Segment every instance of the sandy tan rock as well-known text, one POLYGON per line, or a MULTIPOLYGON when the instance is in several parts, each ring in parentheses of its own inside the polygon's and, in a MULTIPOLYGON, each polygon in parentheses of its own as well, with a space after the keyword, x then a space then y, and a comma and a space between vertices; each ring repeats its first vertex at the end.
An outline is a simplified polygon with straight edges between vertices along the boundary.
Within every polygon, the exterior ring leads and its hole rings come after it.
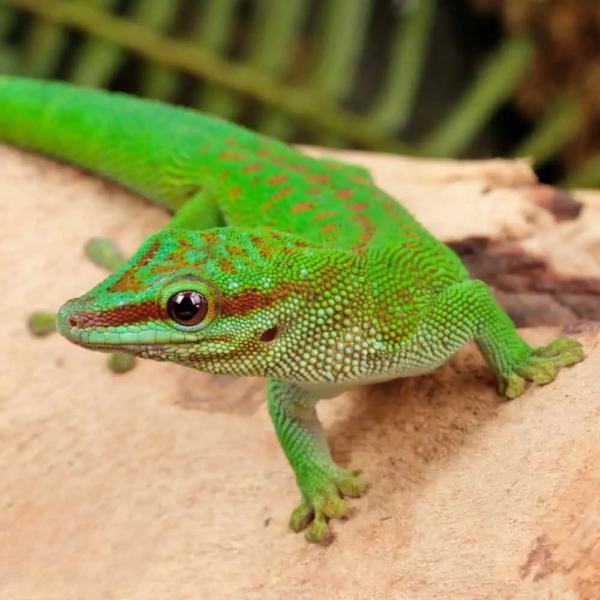
MULTIPOLYGON (((0 146, 0 174, 3 216, 0 222, 1 341, 0 346, 0 600, 75 600, 320 599, 590 599, 597 598, 600 587, 600 468, 600 381, 600 354, 596 327, 588 324, 580 335, 590 355, 584 363, 562 373, 556 382, 507 404, 497 398, 490 374, 471 346, 433 375, 380 386, 322 404, 320 409, 335 456, 340 462, 364 469, 372 487, 349 521, 336 524, 337 542, 327 549, 313 547, 286 530, 287 517, 297 498, 293 477, 278 446, 265 409, 263 381, 212 377, 171 365, 145 362, 124 377, 108 373, 103 355, 80 350, 54 335, 42 340, 30 338, 24 324, 31 309, 56 307, 66 298, 84 292, 104 275, 83 259, 82 245, 92 235, 110 235, 131 253, 144 236, 167 219, 161 211, 77 171, 0 146)), ((552 230, 553 221, 537 211, 532 222, 518 211, 530 210, 522 200, 513 200, 517 216, 499 210, 494 236, 512 228, 552 230)), ((545 329, 526 332, 528 339, 542 344, 558 332, 545 329)), ((415 207, 424 211, 428 195, 420 189, 415 207)), ((466 181, 467 190, 482 188, 466 181)))

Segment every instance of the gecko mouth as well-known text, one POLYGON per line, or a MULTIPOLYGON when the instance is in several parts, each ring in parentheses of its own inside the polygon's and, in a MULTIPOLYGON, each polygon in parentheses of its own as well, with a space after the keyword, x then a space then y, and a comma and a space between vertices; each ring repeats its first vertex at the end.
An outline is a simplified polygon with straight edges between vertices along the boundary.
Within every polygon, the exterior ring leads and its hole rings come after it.
MULTIPOLYGON (((76 345, 91 350, 106 353, 112 353, 117 352, 135 355, 142 354, 145 352, 161 352, 167 350, 167 345, 163 343, 149 344, 137 344, 125 343, 121 344, 109 343, 100 343, 86 342, 69 336, 65 336, 67 340, 76 345)), ((175 345, 180 346, 180 344, 175 345)))

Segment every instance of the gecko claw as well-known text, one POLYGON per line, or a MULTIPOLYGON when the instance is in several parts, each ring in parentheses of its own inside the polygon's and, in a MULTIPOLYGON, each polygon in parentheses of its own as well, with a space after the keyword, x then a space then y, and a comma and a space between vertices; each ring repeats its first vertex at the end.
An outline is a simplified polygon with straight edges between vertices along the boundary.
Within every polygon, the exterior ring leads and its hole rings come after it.
POLYGON ((291 529, 295 532, 305 530, 305 537, 308 542, 327 545, 334 539, 328 521, 335 518, 341 518, 347 515, 349 507, 343 496, 354 497, 362 496, 366 492, 367 486, 360 476, 361 471, 337 468, 334 475, 322 473, 301 483, 302 497, 301 502, 292 513, 289 523, 291 529))
POLYGON ((560 338, 547 345, 533 350, 521 363, 515 365, 508 374, 501 379, 499 390, 501 394, 511 399, 520 396, 525 390, 526 382, 529 381, 543 385, 549 383, 555 379, 559 368, 573 365, 580 362, 584 359, 584 353, 580 342, 571 338, 560 338))

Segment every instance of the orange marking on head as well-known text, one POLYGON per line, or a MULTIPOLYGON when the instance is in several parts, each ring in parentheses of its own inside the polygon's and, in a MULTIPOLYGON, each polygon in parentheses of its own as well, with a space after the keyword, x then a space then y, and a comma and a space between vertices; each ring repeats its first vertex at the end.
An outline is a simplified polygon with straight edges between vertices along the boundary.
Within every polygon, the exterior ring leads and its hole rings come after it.
POLYGON ((140 269, 149 263, 160 249, 160 240, 155 240, 148 250, 140 259, 135 269, 129 271, 123 274, 123 276, 109 288, 109 292, 139 291, 143 291, 146 287, 143 282, 138 279, 137 274, 140 269))
POLYGON ((256 247, 258 251, 262 258, 267 258, 272 254, 272 250, 268 245, 263 242, 263 243, 256 245, 256 247))
POLYGON ((138 262, 138 266, 143 266, 149 263, 160 249, 160 242, 157 238, 148 250, 138 262))
POLYGON ((316 205, 314 203, 306 202, 302 202, 291 207, 290 212, 295 213, 302 213, 310 210, 315 208, 316 205))
POLYGON ((318 175, 310 175, 306 177, 306 181, 312 183, 326 183, 330 180, 330 176, 326 174, 320 174, 318 175))
POLYGON ((293 243, 294 246, 298 248, 305 248, 310 247, 310 244, 308 242, 301 240, 294 240, 293 243))
POLYGON ((246 251, 242 248, 238 246, 230 246, 228 249, 229 253, 234 256, 242 256, 246 254, 246 251))
POLYGON ((236 267, 229 261, 225 259, 226 260, 222 260, 219 264, 220 269, 225 273, 230 274, 235 274, 237 271, 236 267))
POLYGON ((202 235, 203 240, 208 244, 215 244, 218 240, 217 234, 212 232, 203 232, 202 235))
POLYGON ((274 290, 266 294, 253 290, 248 290, 231 297, 224 296, 222 299, 221 310, 222 317, 235 316, 243 316, 254 311, 267 309, 280 300, 284 298, 286 294, 284 290, 274 290))
POLYGON ((136 276, 136 271, 128 271, 114 284, 107 290, 110 292, 139 292, 143 291, 147 288, 142 281, 136 276))
POLYGON ((320 229, 320 232, 323 233, 328 233, 337 230, 339 226, 334 224, 328 224, 330 225, 326 225, 320 229))
POLYGON ((342 189, 336 192, 336 194, 335 194, 337 198, 346 200, 352 198, 354 195, 354 190, 350 188, 346 188, 348 189, 342 189))
MULTIPOLYGON (((264 258, 268 257, 272 252, 271 248, 268 245, 263 238, 255 235, 252 235, 248 238, 252 245, 260 254, 264 258)), ((247 252, 243 251, 244 255, 247 252)))
POLYGON ((370 205, 366 202, 362 202, 360 203, 349 204, 348 208, 354 211, 362 211, 368 209, 370 205))
POLYGON ((267 179, 267 183, 271 185, 278 185, 283 183, 287 181, 288 180, 288 176, 284 174, 274 176, 270 177, 267 179))
POLYGON ((176 265, 170 264, 164 263, 166 264, 161 264, 157 265, 152 268, 152 274, 157 275, 164 274, 168 274, 174 271, 177 267, 176 265))
POLYGON ((336 211, 327 211, 319 213, 318 214, 314 216, 314 221, 318 221, 337 215, 336 211))
POLYGON ((259 171, 263 169, 263 165, 259 163, 253 163, 255 164, 251 164, 247 165, 242 169, 244 173, 253 173, 259 171))

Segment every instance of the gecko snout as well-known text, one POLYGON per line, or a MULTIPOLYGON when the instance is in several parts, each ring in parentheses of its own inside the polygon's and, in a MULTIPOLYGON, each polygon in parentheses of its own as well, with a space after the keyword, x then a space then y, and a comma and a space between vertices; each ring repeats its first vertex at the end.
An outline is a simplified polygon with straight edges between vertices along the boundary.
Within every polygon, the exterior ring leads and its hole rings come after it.
POLYGON ((85 315, 81 310, 81 302, 77 299, 72 299, 62 305, 58 312, 57 319, 57 326, 59 333, 65 337, 70 338, 72 337, 73 333, 86 327, 86 322, 85 315))

